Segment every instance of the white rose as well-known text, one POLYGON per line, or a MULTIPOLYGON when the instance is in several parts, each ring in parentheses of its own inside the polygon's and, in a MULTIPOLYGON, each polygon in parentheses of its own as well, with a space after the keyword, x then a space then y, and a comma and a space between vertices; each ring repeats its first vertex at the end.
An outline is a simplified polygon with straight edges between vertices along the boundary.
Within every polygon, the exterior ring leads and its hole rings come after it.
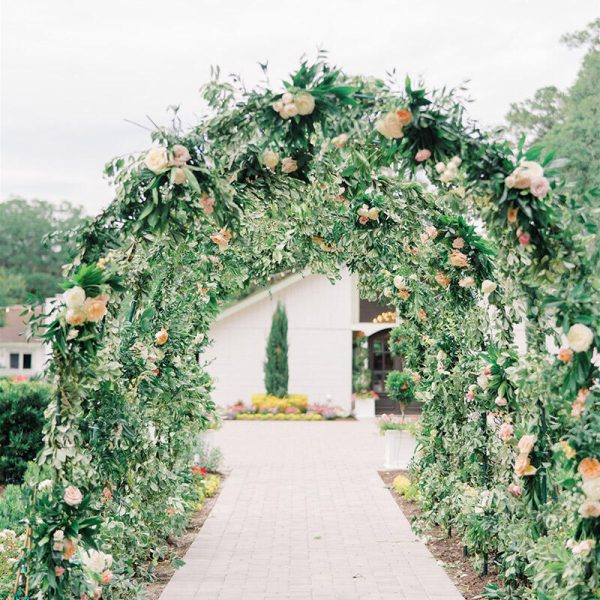
POLYGON ((292 94, 288 92, 287 92, 282 95, 282 99, 281 99, 284 105, 289 104, 290 104, 293 102, 294 98, 292 94))
POLYGON ((393 281, 394 285, 397 289, 401 289, 405 287, 406 286, 406 282, 405 278, 399 275, 398 275, 396 276, 395 276, 393 281))
POLYGON ((447 170, 441 174, 440 179, 441 182, 446 183, 450 182, 454 177, 453 173, 447 170))
POLYGON ((272 106, 273 110, 279 113, 283 108, 284 105, 282 101, 277 101, 272 104, 272 106))
POLYGON ((332 143, 337 147, 340 148, 346 145, 347 141, 348 142, 349 138, 348 134, 343 133, 339 135, 332 139, 332 143))
POLYGON ((280 113, 281 117, 285 119, 287 119, 296 116, 298 113, 298 109, 296 105, 292 103, 290 104, 285 104, 283 108, 280 113))
POLYGON ((582 324, 573 324, 570 328, 567 334, 567 339, 569 347, 576 352, 584 352, 588 351, 592 344, 594 339, 594 334, 590 328, 582 324))
POLYGON ((262 161, 265 166, 270 169, 274 169, 279 161, 279 154, 271 150, 265 150, 262 155, 262 161))
POLYGON ((438 174, 442 174, 446 169, 446 165, 442 162, 438 162, 435 166, 435 169, 438 174))
POLYGON ((99 574, 112 566, 113 559, 112 555, 93 549, 83 555, 83 562, 88 569, 99 574))
POLYGON ((592 501, 600 501, 600 477, 596 477, 598 478, 591 479, 587 481, 582 484, 582 490, 588 499, 592 501))
POLYGON ((294 103, 298 110, 298 114, 305 116, 310 114, 314 111, 315 105, 315 101, 313 96, 309 92, 303 91, 299 91, 294 97, 294 103))
POLYGON ((385 287, 383 291, 383 295, 387 298, 391 298, 392 296, 392 291, 389 287, 385 287))
POLYGON ((363 205, 363 206, 357 210, 357 213, 359 216, 368 218, 369 210, 369 209, 368 205, 364 204, 363 205))
POLYGON ((81 503, 83 499, 83 495, 81 491, 77 487, 73 486, 69 486, 64 490, 64 494, 63 498, 65 503, 70 506, 77 506, 81 503))
POLYGON ((479 386, 483 389, 486 389, 489 385, 488 377, 483 374, 477 377, 477 382, 479 386))
POLYGON ((462 164, 462 160, 459 156, 456 156, 452 157, 449 163, 449 167, 451 165, 453 165, 457 168, 462 164))
POLYGON ((153 147, 147 154, 145 158, 144 163, 148 169, 157 174, 164 172, 169 167, 169 162, 166 149, 162 147, 153 147))
POLYGON ((53 534, 53 540, 56 541, 63 541, 64 539, 64 531, 60 529, 57 529, 53 534))
POLYGON ((50 479, 45 479, 38 484, 38 490, 41 491, 51 490, 53 487, 53 481, 50 479))
POLYGON ((515 176, 511 174, 505 178, 505 184, 508 188, 512 188, 514 187, 516 182, 516 178, 515 176))
POLYGON ((388 139, 402 138, 404 134, 403 133, 402 126, 399 116, 394 112, 389 112, 376 122, 375 125, 376 130, 388 139))
POLYGON ((486 279, 482 282, 481 289, 484 294, 490 294, 494 292, 497 288, 497 284, 494 282, 486 279))
POLYGON ((79 286, 75 286, 67 290, 63 295, 63 299, 67 307, 70 308, 81 307, 84 303, 86 298, 86 294, 84 290, 79 286))

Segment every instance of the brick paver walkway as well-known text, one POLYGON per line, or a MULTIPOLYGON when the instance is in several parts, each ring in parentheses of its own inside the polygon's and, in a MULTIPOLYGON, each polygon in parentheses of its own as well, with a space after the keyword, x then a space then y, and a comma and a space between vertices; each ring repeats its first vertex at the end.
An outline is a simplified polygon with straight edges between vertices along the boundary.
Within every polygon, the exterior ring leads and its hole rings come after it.
POLYGON ((424 545, 416 540, 407 521, 376 472, 383 462, 383 441, 372 422, 254 422, 232 421, 217 433, 217 444, 222 448, 227 468, 231 470, 213 510, 185 557, 186 565, 177 572, 162 595, 160 600, 378 600, 389 599, 424 600, 457 600, 463 598, 424 545))

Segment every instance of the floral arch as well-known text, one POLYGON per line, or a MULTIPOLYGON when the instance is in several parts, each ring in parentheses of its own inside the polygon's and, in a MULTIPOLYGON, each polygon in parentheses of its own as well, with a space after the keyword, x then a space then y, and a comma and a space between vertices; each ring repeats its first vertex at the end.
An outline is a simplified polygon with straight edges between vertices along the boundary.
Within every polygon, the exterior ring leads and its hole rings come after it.
POLYGON ((65 298, 35 323, 54 348, 51 370, 58 390, 49 410, 39 484, 31 487, 31 542, 23 558, 21 583, 45 598, 91 598, 103 588, 111 559, 114 577, 104 596, 134 598, 134 577, 156 556, 165 537, 185 524, 190 487, 188 458, 192 441, 211 416, 210 380, 195 358, 208 342, 205 335, 223 299, 276 273, 306 268, 335 278, 342 264, 359 274, 363 295, 395 304, 403 323, 393 336, 415 378, 423 408, 417 476, 427 518, 460 534, 469 553, 482 563, 497 561, 508 592, 522 598, 533 589, 548 597, 582 598, 598 586, 597 551, 592 549, 600 533, 599 422, 592 358, 598 310, 593 269, 596 253, 584 201, 558 178, 559 163, 538 148, 512 150, 509 143, 481 132, 467 118, 455 95, 361 77, 351 77, 319 60, 302 64, 280 91, 246 89, 238 80, 220 82, 218 71, 202 92, 211 113, 190 131, 157 128, 150 151, 113 160, 105 169, 116 185, 115 202, 80 232, 80 254, 67 274, 65 298), (516 351, 512 325, 527 318, 527 353, 516 351), (555 356, 546 349, 547 334, 563 346, 555 356), (556 560, 569 568, 557 574, 556 560))

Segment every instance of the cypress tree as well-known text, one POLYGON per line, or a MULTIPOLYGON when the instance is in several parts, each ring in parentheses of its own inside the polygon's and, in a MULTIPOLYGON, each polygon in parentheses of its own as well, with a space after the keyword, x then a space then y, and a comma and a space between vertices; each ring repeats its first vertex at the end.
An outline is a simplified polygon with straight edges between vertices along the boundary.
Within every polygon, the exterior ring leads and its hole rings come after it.
POLYGON ((288 322, 285 308, 279 302, 273 316, 272 323, 266 350, 266 359, 264 365, 264 378, 266 393, 281 398, 286 397, 288 393, 288 381, 289 377, 288 362, 288 345, 287 340, 288 322))

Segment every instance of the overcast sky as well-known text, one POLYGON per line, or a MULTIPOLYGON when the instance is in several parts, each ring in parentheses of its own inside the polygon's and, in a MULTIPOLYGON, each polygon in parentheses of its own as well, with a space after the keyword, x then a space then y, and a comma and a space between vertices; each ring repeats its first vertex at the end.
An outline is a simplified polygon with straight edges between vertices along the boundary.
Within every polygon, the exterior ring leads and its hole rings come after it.
POLYGON ((272 85, 296 67, 302 54, 313 56, 318 48, 328 49, 332 61, 348 72, 381 76, 394 67, 433 86, 456 85, 470 79, 471 114, 487 126, 501 123, 510 103, 530 96, 539 87, 552 84, 565 88, 574 81, 582 54, 559 45, 560 34, 580 29, 600 15, 599 0, 489 0, 233 0, 0 0, 2 9, 1 102, 1 200, 14 195, 80 202, 91 214, 110 201, 112 191, 102 176, 103 165, 110 157, 149 146, 148 132, 124 120, 147 124, 146 115, 161 123, 168 122, 167 105, 181 104, 184 122, 191 125, 201 109, 198 89, 209 77, 210 65, 220 65, 224 73, 237 72, 251 85, 262 77, 256 63, 269 60, 272 85))

